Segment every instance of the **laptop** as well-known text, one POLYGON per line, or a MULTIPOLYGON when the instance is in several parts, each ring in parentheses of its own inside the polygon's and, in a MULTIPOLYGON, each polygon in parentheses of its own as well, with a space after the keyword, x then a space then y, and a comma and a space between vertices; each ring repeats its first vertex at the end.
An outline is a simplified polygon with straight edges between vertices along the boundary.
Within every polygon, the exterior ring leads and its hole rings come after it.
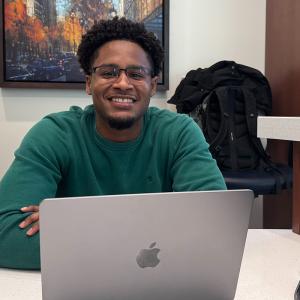
POLYGON ((179 299, 198 300, 233 300, 235 294, 254 196, 252 191, 246 190, 227 191, 187 192, 160 193, 47 199, 40 204, 40 237, 42 284, 43 300, 175 300, 179 299))

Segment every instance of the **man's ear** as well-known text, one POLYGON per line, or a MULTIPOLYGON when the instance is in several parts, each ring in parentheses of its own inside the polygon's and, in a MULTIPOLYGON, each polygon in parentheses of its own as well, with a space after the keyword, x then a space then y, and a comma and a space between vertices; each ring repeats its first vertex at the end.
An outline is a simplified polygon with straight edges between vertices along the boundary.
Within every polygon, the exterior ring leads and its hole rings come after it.
POLYGON ((87 75, 85 76, 86 82, 86 92, 89 96, 90 95, 92 94, 91 89, 92 79, 91 75, 87 75))
POLYGON ((157 89, 157 85, 158 79, 160 77, 156 76, 152 78, 151 79, 151 97, 156 93, 157 89))

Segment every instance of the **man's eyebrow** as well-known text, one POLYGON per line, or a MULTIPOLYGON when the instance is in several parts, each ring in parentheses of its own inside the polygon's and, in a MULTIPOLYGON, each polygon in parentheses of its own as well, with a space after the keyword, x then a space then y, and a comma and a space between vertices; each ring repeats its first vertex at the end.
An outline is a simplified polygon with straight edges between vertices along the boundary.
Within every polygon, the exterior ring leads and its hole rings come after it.
POLYGON ((129 65, 125 68, 141 68, 148 69, 148 68, 142 65, 129 65))
POLYGON ((102 65, 98 65, 93 68, 98 67, 120 67, 116 64, 100 64, 102 65))
MULTIPOLYGON (((136 69, 140 68, 147 69, 151 69, 147 67, 142 65, 128 65, 124 68, 136 68, 136 69)), ((103 64, 95 66, 96 67, 116 67, 120 68, 120 66, 116 64, 103 64)))

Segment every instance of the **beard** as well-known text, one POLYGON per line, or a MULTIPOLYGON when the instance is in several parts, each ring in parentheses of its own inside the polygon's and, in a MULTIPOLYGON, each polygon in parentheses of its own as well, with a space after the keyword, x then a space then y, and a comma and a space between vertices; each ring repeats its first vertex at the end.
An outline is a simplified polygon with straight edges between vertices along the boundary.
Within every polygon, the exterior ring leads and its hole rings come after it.
POLYGON ((109 125, 112 129, 121 130, 123 130, 128 129, 132 127, 136 120, 136 119, 132 117, 133 118, 126 118, 122 119, 114 118, 110 118, 107 120, 109 125))

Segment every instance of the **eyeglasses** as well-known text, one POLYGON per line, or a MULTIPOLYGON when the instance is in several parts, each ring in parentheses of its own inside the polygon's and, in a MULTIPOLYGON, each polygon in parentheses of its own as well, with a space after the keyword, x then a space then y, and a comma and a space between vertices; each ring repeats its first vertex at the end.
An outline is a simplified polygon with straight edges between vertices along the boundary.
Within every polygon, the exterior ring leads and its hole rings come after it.
POLYGON ((126 68, 120 68, 119 66, 115 65, 100 65, 102 66, 97 66, 92 68, 92 72, 94 73, 100 78, 108 80, 116 80, 120 75, 120 71, 124 71, 126 75, 129 80, 134 82, 143 81, 149 76, 152 76, 152 71, 149 69, 145 67, 141 66, 130 66, 126 68))

